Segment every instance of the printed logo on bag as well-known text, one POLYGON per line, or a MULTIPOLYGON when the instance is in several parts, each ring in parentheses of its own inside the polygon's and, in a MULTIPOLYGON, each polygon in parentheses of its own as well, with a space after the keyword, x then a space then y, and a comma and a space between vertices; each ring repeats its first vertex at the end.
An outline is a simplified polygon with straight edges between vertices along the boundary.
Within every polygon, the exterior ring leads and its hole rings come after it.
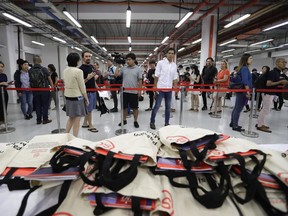
POLYGON ((114 143, 109 140, 106 140, 102 141, 99 145, 98 143, 97 147, 100 147, 107 150, 111 150, 111 149, 115 148, 115 147, 114 143))
POLYGON ((279 174, 278 172, 278 177, 282 179, 284 179, 285 183, 288 183, 288 172, 280 172, 279 174))
POLYGON ((132 135, 137 136, 145 136, 149 139, 150 139, 151 142, 155 145, 157 145, 159 143, 160 139, 160 137, 155 133, 146 131, 144 132, 136 132, 132 135))
POLYGON ((121 198, 121 202, 124 202, 125 204, 130 203, 132 203, 131 197, 129 196, 122 196, 121 198))
POLYGON ((167 140, 178 143, 178 144, 182 144, 187 142, 191 140, 190 139, 184 136, 170 136, 166 137, 167 140))
POLYGON ((171 211, 170 215, 172 216, 174 215, 174 211, 173 200, 171 193, 167 190, 162 190, 162 192, 164 195, 164 197, 161 202, 162 204, 162 206, 164 209, 171 210, 171 211))
POLYGON ((215 149, 211 149, 213 150, 208 150, 208 151, 207 155, 222 156, 226 153, 223 151, 222 151, 215 149))
POLYGON ((49 151, 46 149, 34 149, 36 150, 32 150, 31 153, 33 154, 33 158, 35 158, 39 157, 41 153, 49 151))
POLYGON ((57 212, 59 213, 55 213, 51 216, 73 216, 73 215, 67 212, 57 212))
POLYGON ((14 142, 6 144, 6 146, 12 147, 13 148, 17 150, 20 150, 24 147, 30 142, 26 141, 23 141, 21 142, 14 142))

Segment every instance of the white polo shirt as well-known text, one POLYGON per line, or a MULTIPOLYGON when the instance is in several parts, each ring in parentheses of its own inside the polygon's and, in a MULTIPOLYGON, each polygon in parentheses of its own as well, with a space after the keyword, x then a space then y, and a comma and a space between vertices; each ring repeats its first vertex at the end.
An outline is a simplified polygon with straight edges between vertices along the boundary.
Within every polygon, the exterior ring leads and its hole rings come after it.
POLYGON ((172 88, 173 84, 173 80, 174 80, 178 79, 177 66, 174 62, 169 62, 167 58, 164 59, 158 62, 155 72, 155 76, 158 77, 157 88, 172 88))

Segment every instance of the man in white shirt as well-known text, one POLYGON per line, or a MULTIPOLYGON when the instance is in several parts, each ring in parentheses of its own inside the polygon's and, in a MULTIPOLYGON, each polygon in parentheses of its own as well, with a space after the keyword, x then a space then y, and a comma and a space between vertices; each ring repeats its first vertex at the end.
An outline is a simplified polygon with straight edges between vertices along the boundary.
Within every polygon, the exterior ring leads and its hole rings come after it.
POLYGON ((156 102, 151 114, 150 123, 150 128, 152 129, 156 129, 155 122, 156 115, 161 105, 162 100, 164 97, 165 101, 165 126, 169 125, 170 113, 171 104, 172 90, 171 90, 173 86, 176 86, 178 79, 177 66, 173 61, 175 55, 175 51, 173 48, 169 48, 165 58, 158 63, 156 68, 155 75, 154 86, 157 88, 162 89, 157 92, 156 102), (168 90, 163 90, 163 89, 167 89, 168 90))

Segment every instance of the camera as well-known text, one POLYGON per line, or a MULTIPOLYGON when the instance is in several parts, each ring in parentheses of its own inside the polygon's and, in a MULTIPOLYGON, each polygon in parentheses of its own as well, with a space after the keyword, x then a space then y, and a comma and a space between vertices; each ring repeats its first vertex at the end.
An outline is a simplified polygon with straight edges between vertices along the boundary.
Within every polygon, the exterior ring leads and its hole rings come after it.
POLYGON ((124 65, 126 61, 125 62, 125 57, 122 52, 122 54, 121 54, 117 52, 114 52, 114 54, 112 54, 112 57, 114 57, 114 61, 118 64, 124 65))

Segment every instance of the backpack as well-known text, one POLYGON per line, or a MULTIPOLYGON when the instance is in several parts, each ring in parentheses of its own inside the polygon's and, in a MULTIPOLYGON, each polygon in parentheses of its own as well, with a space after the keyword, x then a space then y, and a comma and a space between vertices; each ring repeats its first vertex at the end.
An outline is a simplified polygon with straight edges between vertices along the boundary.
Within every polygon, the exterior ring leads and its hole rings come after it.
POLYGON ((29 70, 30 87, 35 88, 44 88, 49 86, 47 77, 45 75, 42 70, 42 67, 34 67, 29 70))
POLYGON ((243 89, 244 87, 243 82, 242 84, 242 80, 241 73, 239 72, 237 72, 235 76, 232 76, 231 74, 230 78, 230 82, 228 88, 231 89, 243 89))
POLYGON ((255 80, 254 87, 257 89, 265 89, 267 88, 266 84, 268 79, 268 73, 264 74, 262 74, 255 80))

